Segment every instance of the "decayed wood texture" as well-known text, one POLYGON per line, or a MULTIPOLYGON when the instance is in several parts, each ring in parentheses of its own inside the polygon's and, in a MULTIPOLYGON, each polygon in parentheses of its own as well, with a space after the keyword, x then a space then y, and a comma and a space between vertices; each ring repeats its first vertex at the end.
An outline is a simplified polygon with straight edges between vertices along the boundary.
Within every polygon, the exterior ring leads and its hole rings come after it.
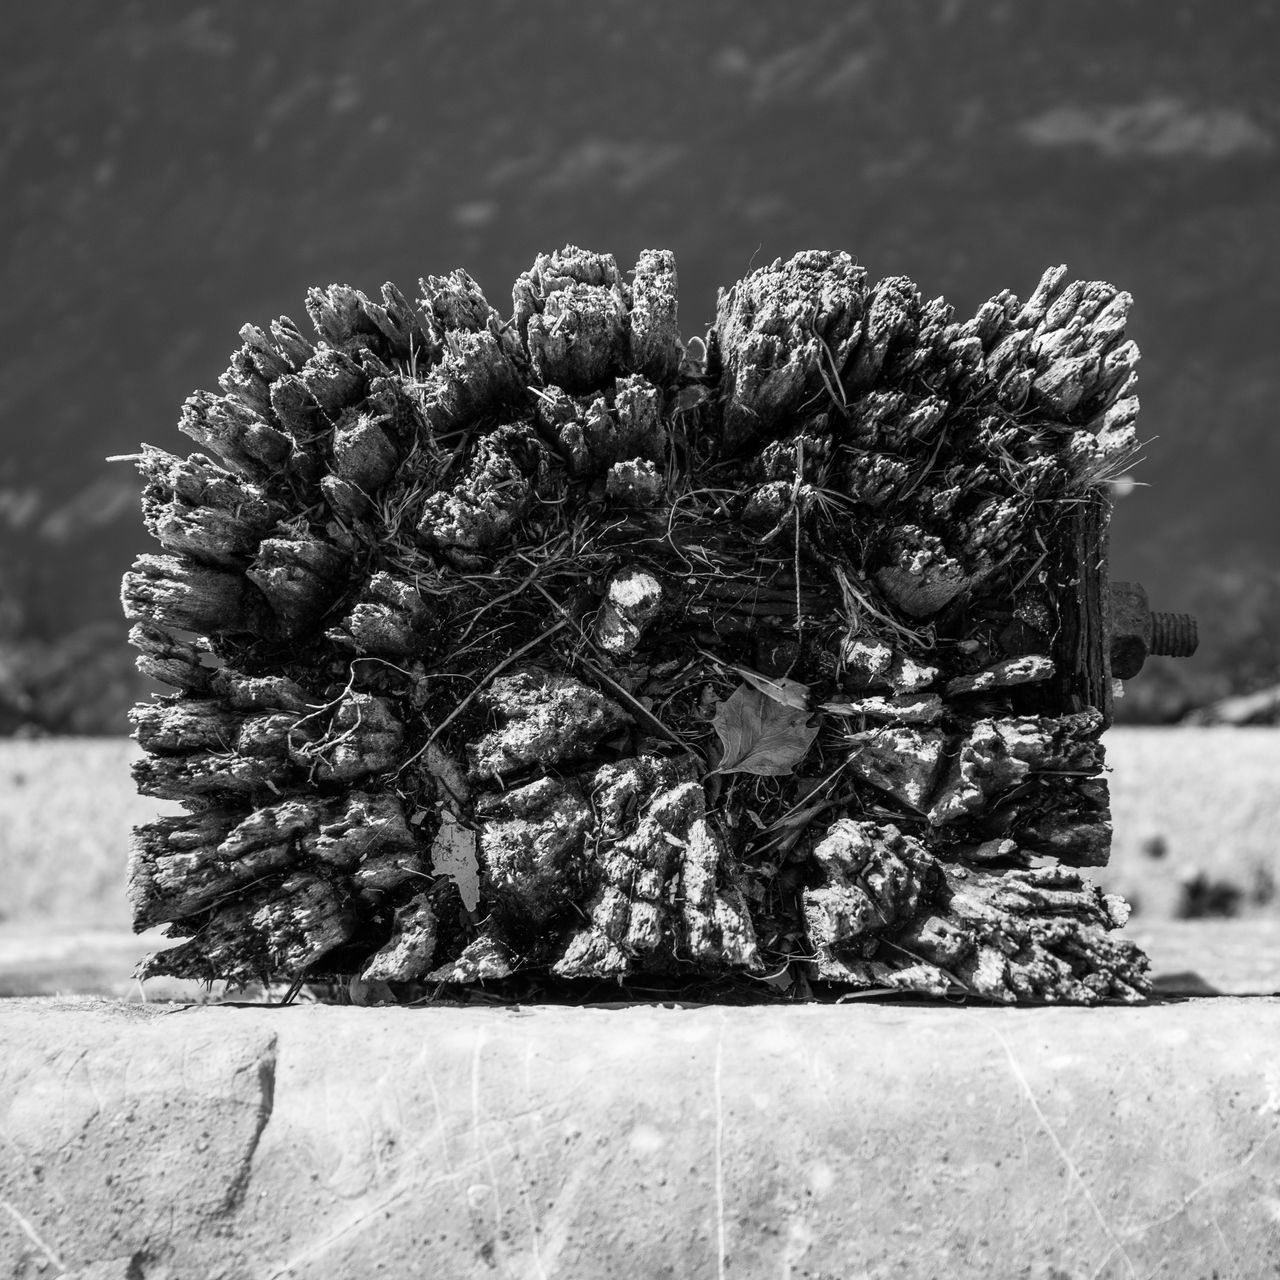
POLYGON ((503 319, 464 272, 424 279, 413 302, 389 284, 376 301, 341 285, 308 294, 314 342, 288 319, 244 330, 219 394, 191 396, 179 426, 206 451, 183 459, 148 445, 140 456, 145 521, 162 551, 140 556, 122 590, 141 669, 177 691, 136 709, 142 791, 182 801, 189 813, 138 829, 129 886, 139 928, 165 922, 180 945, 149 959, 143 972, 235 980, 353 975, 400 993, 532 974, 549 986, 581 979, 735 984, 765 999, 798 995, 821 983, 1008 999, 1135 1000, 1145 989, 1145 958, 1114 935, 1126 911, 1073 870, 1106 862, 1110 828, 1100 735, 1111 714, 1100 617, 1109 477, 1135 448, 1134 345, 1123 338, 1129 295, 1049 270, 1026 302, 1004 291, 963 322, 900 276, 872 283, 847 255, 812 251, 754 272, 723 295, 707 341, 681 342, 672 255, 647 251, 625 276, 611 258, 570 247, 540 258, 514 285, 512 317, 503 319), (469 910, 444 867, 459 853, 477 858, 481 900, 469 910))

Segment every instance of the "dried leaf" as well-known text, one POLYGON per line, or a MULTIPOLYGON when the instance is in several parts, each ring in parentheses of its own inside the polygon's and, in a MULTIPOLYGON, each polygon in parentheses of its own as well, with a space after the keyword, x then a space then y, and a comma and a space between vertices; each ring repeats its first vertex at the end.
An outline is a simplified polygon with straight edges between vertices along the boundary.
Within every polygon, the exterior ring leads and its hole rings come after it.
POLYGON ((803 710, 809 708, 810 690, 807 685, 786 677, 769 677, 737 664, 726 663, 715 654, 699 649, 700 653, 718 666, 733 670, 748 684, 762 693, 785 706, 803 710))
POLYGON ((764 676, 747 668, 730 664, 746 683, 773 700, 785 706, 801 710, 807 710, 809 701, 809 689, 806 684, 783 677, 772 678, 764 676))
POLYGON ((779 776, 791 774, 807 753, 819 729, 807 725, 810 713, 805 709, 787 705, 744 683, 730 697, 719 704, 712 723, 725 751, 715 773, 745 772, 763 776, 779 776))

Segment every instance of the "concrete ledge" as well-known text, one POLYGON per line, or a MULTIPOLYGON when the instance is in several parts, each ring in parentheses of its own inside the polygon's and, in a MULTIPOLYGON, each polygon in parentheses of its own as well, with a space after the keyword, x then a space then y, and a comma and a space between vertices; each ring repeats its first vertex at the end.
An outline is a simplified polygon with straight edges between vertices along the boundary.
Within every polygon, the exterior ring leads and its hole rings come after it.
POLYGON ((141 1006, 101 1001, 17 1000, 0 1004, 0 1255, 2 1276, 347 1280, 351 1277, 759 1277, 951 1277, 1264 1276, 1280 1269, 1280 1000, 1222 998, 1099 1010, 855 1004, 788 1008, 404 1009, 141 1006))

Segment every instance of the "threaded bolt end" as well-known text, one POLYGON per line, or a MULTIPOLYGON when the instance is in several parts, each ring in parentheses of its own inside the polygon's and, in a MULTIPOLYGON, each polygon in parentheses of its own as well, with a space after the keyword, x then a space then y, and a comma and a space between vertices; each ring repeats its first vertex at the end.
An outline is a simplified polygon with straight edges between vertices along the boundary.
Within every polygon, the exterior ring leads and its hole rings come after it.
POLYGON ((1198 645, 1198 626, 1194 616, 1182 613, 1153 612, 1151 616, 1152 628, 1149 652, 1154 655, 1178 657, 1187 657, 1193 655, 1198 645))

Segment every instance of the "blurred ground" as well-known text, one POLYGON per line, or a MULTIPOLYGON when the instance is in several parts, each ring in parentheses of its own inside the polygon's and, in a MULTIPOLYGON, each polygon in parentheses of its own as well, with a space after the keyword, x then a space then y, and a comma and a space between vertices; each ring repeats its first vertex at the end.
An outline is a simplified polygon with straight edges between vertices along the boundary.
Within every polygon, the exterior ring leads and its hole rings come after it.
POLYGON ((1271 728, 1187 727, 1163 729, 1115 727, 1106 736, 1114 831, 1110 865, 1089 873, 1109 891, 1123 893, 1141 921, 1179 918, 1280 916, 1280 733, 1271 728))
MULTIPOLYGON (((1115 832, 1110 866, 1087 872, 1108 891, 1122 893, 1143 919, 1280 916, 1280 733, 1268 728, 1182 727, 1171 729, 1115 727, 1105 736, 1115 832)), ((121 738, 0 739, 0 923, 40 926, 44 922, 109 930, 128 928, 129 913, 124 891, 130 829, 161 814, 182 812, 179 805, 136 795, 128 765, 142 754, 133 741, 121 738)))
MULTIPOLYGON (((1135 910, 1128 934, 1151 954, 1163 990, 1241 993, 1280 990, 1280 766, 1280 734, 1273 729, 1203 728, 1141 729, 1118 727, 1106 735, 1115 832, 1111 865, 1088 873, 1108 891, 1125 895, 1135 910)), ((0 995, 83 992, 131 998, 194 998, 201 991, 195 984, 151 982, 145 992, 128 977, 141 955, 168 945, 159 929, 133 938, 125 889, 130 828, 181 808, 135 795, 128 765, 142 754, 130 739, 46 739, 0 741, 0 995)))
POLYGON ((142 754, 134 742, 125 738, 52 738, 0 739, 0 923, 45 924, 118 929, 130 925, 124 889, 130 829, 163 813, 181 813, 181 806, 136 795, 128 765, 142 754))

